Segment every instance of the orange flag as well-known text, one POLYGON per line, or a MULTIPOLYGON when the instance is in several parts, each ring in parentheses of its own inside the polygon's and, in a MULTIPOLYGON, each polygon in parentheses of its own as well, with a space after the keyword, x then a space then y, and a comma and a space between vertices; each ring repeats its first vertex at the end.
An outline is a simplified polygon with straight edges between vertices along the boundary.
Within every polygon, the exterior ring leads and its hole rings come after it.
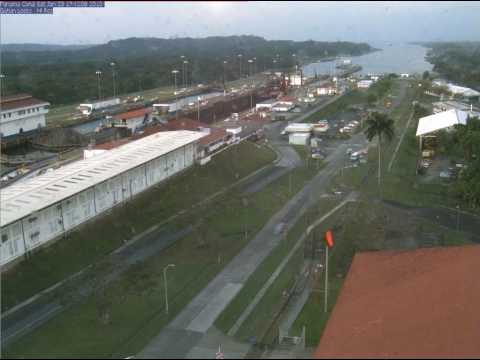
POLYGON ((328 247, 332 248, 334 243, 333 238, 333 234, 331 230, 328 230, 325 234, 325 240, 328 246, 328 247))

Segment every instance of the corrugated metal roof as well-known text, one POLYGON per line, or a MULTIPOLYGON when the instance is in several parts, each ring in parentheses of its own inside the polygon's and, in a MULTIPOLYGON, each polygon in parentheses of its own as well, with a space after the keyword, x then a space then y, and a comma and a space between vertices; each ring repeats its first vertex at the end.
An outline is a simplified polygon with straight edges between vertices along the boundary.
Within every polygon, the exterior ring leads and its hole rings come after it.
POLYGON ((466 125, 468 116, 468 113, 460 110, 454 109, 446 111, 424 117, 420 118, 417 129, 416 136, 419 136, 434 132, 439 130, 448 128, 458 124, 466 125))
POLYGON ((184 131, 171 131, 169 132, 160 132, 129 143, 91 158, 71 163, 53 171, 10 186, 0 190, 1 203, 0 208, 0 226, 6 225, 47 207, 120 174, 185 145, 196 141, 206 135, 200 132, 184 131))

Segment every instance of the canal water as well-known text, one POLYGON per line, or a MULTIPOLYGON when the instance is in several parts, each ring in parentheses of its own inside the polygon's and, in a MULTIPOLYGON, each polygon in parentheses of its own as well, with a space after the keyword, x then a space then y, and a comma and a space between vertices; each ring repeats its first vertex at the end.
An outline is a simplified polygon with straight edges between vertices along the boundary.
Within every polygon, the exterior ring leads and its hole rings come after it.
MULTIPOLYGON (((393 44, 384 43, 380 44, 372 44, 373 47, 382 50, 359 56, 350 57, 353 64, 362 66, 362 70, 357 73, 364 75, 371 74, 375 74, 379 75, 387 73, 407 73, 411 74, 416 73, 421 73, 432 70, 432 64, 428 63, 425 58, 428 49, 419 45, 405 44, 393 44)), ((303 67, 304 74, 307 76, 314 76, 315 72, 319 75, 330 75, 334 74, 335 65, 335 61, 329 61, 327 62, 317 62, 309 64, 303 67)))

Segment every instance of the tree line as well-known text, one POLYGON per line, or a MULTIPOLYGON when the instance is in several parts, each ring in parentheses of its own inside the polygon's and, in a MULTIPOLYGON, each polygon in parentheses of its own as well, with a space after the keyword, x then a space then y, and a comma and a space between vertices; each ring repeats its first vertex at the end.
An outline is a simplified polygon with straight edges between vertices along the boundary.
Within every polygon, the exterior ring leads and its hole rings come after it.
MULTIPOLYGON (((259 72, 269 69, 283 70, 325 57, 344 55, 359 55, 375 50, 366 43, 301 41, 270 41, 254 36, 237 36, 235 37, 213 37, 201 39, 142 39, 136 38, 113 41, 106 44, 76 50, 3 52, 2 57, 2 72, 6 77, 4 92, 8 94, 26 92, 57 105, 78 102, 98 97, 96 71, 101 71, 101 83, 104 97, 113 96, 113 78, 110 63, 115 63, 117 93, 126 93, 173 85, 173 77, 171 73, 173 69, 182 70, 182 62, 187 59, 186 75, 190 83, 220 83, 240 78, 240 65, 243 77, 254 71, 259 72), (248 59, 255 59, 254 63, 249 64, 248 59)), ((182 73, 177 76, 178 86, 182 85, 182 73)))

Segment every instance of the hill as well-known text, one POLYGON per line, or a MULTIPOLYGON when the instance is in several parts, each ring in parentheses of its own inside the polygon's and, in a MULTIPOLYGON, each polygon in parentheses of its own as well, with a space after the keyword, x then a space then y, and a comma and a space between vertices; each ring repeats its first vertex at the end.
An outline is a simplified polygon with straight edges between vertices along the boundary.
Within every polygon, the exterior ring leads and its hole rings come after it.
POLYGON ((102 83, 105 96, 111 95, 112 84, 110 62, 115 62, 118 73, 118 89, 122 93, 153 88, 172 84, 171 70, 175 68, 181 69, 180 55, 184 55, 189 60, 188 77, 194 83, 217 81, 221 82, 223 77, 223 60, 228 62, 225 69, 226 80, 232 80, 239 77, 239 63, 238 54, 243 54, 243 74, 247 73, 247 60, 256 56, 256 70, 261 71, 272 68, 274 56, 278 55, 277 69, 293 67, 295 58, 291 54, 296 54, 298 60, 304 62, 326 56, 347 55, 360 55, 375 50, 366 43, 301 41, 270 41, 258 36, 243 36, 162 39, 158 38, 128 38, 80 49, 68 49, 36 51, 5 51, 2 55, 3 72, 8 76, 8 92, 27 92, 56 104, 66 104, 94 97, 97 92, 97 81, 95 73, 98 69, 104 74, 102 83))

